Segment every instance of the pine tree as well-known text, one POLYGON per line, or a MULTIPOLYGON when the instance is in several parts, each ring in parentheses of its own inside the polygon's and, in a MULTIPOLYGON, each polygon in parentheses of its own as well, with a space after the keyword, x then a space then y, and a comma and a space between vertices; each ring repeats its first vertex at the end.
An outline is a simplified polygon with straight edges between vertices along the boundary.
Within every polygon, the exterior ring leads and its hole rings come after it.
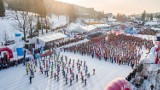
POLYGON ((150 21, 154 20, 153 19, 153 14, 151 14, 150 17, 150 21))
POLYGON ((146 16, 146 12, 145 10, 142 14, 142 18, 141 16, 143 22, 145 22, 146 16))
POLYGON ((160 14, 157 14, 155 17, 159 19, 160 19, 160 14))
POLYGON ((3 0, 0 0, 0 17, 6 16, 5 15, 5 10, 3 2, 3 0))

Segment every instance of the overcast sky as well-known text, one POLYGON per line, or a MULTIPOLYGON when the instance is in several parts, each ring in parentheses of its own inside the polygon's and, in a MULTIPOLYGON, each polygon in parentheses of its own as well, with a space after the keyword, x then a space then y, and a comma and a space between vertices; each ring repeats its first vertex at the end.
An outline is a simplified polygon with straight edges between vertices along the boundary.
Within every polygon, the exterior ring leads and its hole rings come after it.
POLYGON ((111 13, 115 14, 120 13, 124 13, 128 15, 129 14, 135 14, 142 13, 145 9, 147 13, 148 12, 150 13, 155 12, 160 12, 160 0, 59 0, 57 1, 61 1, 75 4, 86 7, 94 8, 99 11, 104 11, 106 13, 111 13))

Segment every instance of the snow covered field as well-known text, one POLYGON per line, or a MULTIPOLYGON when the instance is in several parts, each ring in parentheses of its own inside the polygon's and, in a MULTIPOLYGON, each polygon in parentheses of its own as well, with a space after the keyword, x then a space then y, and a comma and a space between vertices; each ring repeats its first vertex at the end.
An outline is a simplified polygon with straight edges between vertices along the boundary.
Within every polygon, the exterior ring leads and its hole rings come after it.
POLYGON ((98 59, 89 57, 90 56, 82 56, 78 54, 75 54, 66 52, 62 52, 61 55, 65 55, 72 59, 75 59, 76 62, 79 58, 79 60, 86 61, 87 66, 88 64, 89 72, 91 73, 91 77, 87 79, 87 86, 84 86, 84 83, 81 83, 81 80, 77 81, 79 82, 73 81, 73 86, 65 85, 65 81, 64 78, 60 77, 60 81, 56 82, 53 78, 47 77, 43 74, 41 74, 38 67, 37 68, 38 71, 35 74, 35 78, 33 78, 33 81, 31 85, 29 82, 29 77, 30 76, 26 75, 26 71, 24 66, 20 65, 17 67, 15 67, 0 71, 0 90, 104 90, 105 86, 111 81, 116 78, 120 77, 124 78, 132 71, 131 67, 123 65, 113 64, 109 63, 111 62, 99 61, 98 59), (93 77, 92 73, 93 67, 95 69, 95 73, 96 73, 93 77))
MULTIPOLYGON (((89 72, 91 73, 91 77, 87 79, 87 87, 86 85, 85 87, 83 82, 82 84, 80 79, 78 83, 74 80, 72 85, 73 86, 65 85, 65 79, 61 77, 60 76, 60 81, 56 82, 53 78, 47 77, 39 71, 39 67, 37 67, 37 71, 38 70, 35 74, 35 78, 33 78, 33 81, 31 85, 29 82, 29 75, 26 75, 26 69, 24 66, 20 65, 18 67, 14 67, 0 71, 0 90, 104 90, 105 86, 111 81, 116 78, 123 77, 121 78, 125 78, 132 70, 130 66, 124 65, 113 64, 109 62, 105 62, 104 60, 99 61, 97 58, 93 58, 92 60, 91 56, 84 56, 67 52, 62 52, 61 55, 65 55, 72 59, 72 60, 75 59, 75 63, 79 58, 79 60, 86 61, 89 68, 89 72), (92 70, 94 69, 96 70, 96 74, 94 77, 92 74, 92 70)), ((15 32, 20 32, 12 27, 15 22, 11 19, 9 18, 10 14, 10 10, 5 13, 8 15, 3 18, 4 19, 0 18, 0 42, 4 42, 4 37, 5 31, 8 35, 9 39, 15 39, 15 32)), ((68 23, 68 18, 65 16, 60 16, 58 17, 54 15, 52 15, 49 20, 52 25, 52 28, 62 26, 68 23)), ((84 25, 79 22, 75 23, 71 23, 67 28, 68 31, 71 31, 79 27, 84 25)), ((135 36, 151 40, 154 42, 156 37, 155 36, 145 35, 135 35, 135 36)), ((149 51, 144 48, 141 49, 139 53, 143 54, 142 55, 141 59, 145 58, 148 55, 149 51)), ((78 42, 69 44, 62 47, 59 48, 67 47, 78 44, 83 43, 88 41, 88 39, 85 39, 78 42)), ((17 57, 15 50, 15 45, 16 44, 8 46, 14 51, 14 56, 16 56, 12 59, 16 59, 17 57)), ((85 19, 86 22, 89 19, 85 19)), ((145 83, 143 86, 147 86, 145 83)), ((1 43, 0 46, 1 48, 1 43)))

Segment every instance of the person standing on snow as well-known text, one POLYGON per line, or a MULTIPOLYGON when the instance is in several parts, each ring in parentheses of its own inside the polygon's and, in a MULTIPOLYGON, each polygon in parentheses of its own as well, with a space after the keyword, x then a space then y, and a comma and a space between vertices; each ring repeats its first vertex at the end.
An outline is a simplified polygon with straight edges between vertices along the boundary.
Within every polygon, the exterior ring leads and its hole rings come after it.
POLYGON ((26 50, 24 50, 23 59, 23 66, 25 66, 26 60, 26 50))
POLYGON ((82 84, 84 80, 84 76, 81 77, 82 82, 82 84))
POLYGON ((49 73, 48 67, 46 68, 46 72, 47 78, 49 76, 48 71, 49 73))
POLYGON ((33 77, 31 74, 29 78, 30 82, 31 83, 32 83, 32 79, 33 77))
POLYGON ((74 79, 75 75, 74 77, 74 72, 72 72, 72 77, 73 81, 74 79))
POLYGON ((40 70, 43 75, 43 70, 42 66, 40 66, 40 70))
POLYGON ((66 84, 68 84, 68 78, 67 77, 65 78, 66 84))
POLYGON ((34 72, 36 72, 36 65, 34 63, 34 72))
POLYGON ((93 69, 93 75, 95 75, 95 69, 93 69))
POLYGON ((31 72, 32 77, 34 77, 34 73, 33 69, 30 69, 30 74, 31 72))
POLYGON ((28 76, 28 71, 29 71, 28 67, 26 67, 26 72, 28 76))
POLYGON ((85 87, 87 84, 87 79, 85 77, 84 83, 85 81, 85 87))
POLYGON ((151 90, 155 89, 154 88, 154 85, 153 84, 150 86, 151 90))
POLYGON ((87 75, 88 70, 88 66, 86 64, 85 75, 87 75))
POLYGON ((56 80, 56 73, 54 73, 54 80, 56 80))
POLYGON ((85 70, 86 65, 86 61, 84 61, 83 67, 85 68, 82 70, 85 70))
POLYGON ((76 82, 78 82, 78 73, 76 76, 76 82))
POLYGON ((72 76, 70 79, 70 87, 72 84, 72 76))
POLYGON ((51 78, 53 78, 53 71, 51 71, 51 78))
POLYGON ((57 83, 59 80, 59 75, 57 75, 57 83))

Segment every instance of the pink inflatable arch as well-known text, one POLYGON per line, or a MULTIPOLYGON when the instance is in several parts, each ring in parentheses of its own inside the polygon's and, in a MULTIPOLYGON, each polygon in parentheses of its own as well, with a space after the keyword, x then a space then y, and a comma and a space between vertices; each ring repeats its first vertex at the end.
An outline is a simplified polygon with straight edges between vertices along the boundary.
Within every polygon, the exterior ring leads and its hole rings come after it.
POLYGON ((8 54, 8 58, 13 58, 13 54, 12 50, 7 47, 3 48, 0 48, 0 52, 5 51, 6 51, 10 54, 8 54))
POLYGON ((128 81, 122 78, 118 78, 112 81, 106 86, 105 90, 131 90, 131 87, 128 81))

